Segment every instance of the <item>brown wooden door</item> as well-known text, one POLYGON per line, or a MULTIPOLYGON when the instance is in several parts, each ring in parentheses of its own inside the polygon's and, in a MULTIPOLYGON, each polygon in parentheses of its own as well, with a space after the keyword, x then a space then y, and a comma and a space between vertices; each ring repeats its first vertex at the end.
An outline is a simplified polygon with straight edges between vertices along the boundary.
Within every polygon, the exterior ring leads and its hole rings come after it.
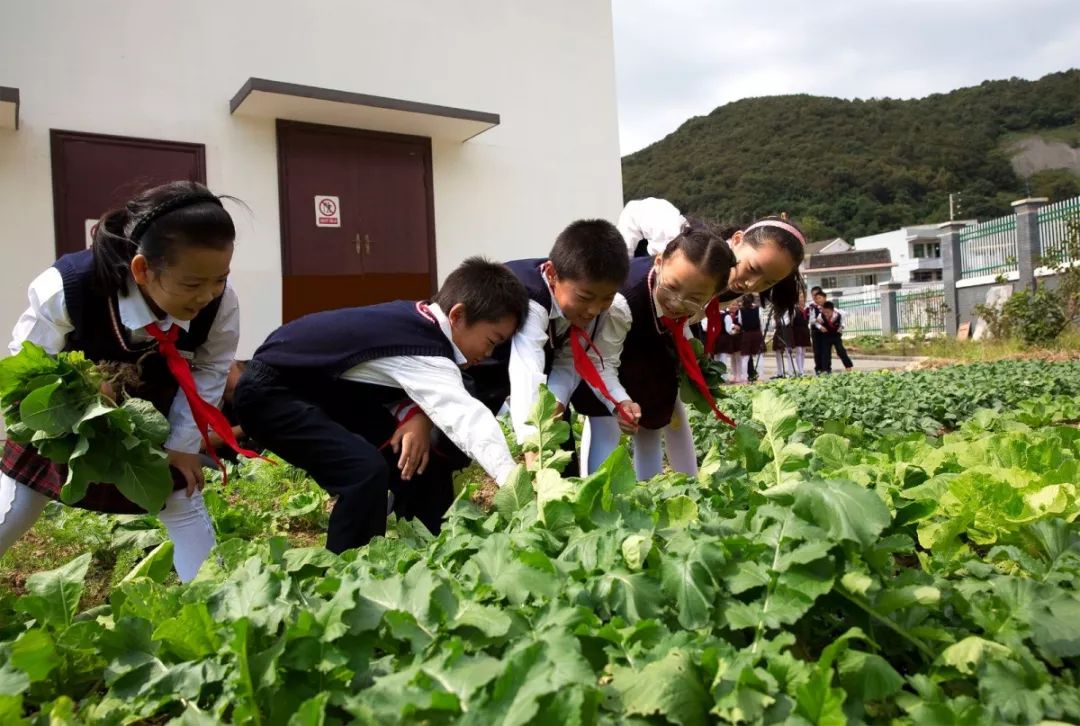
POLYGON ((283 257, 283 321, 315 311, 401 299, 422 299, 432 295, 435 280, 430 143, 429 139, 279 121, 278 131, 283 257), (325 197, 336 198, 337 219, 323 217, 316 201, 325 197), (322 219, 341 226, 319 226, 322 219))
POLYGON ((205 147, 200 144, 111 136, 59 130, 51 130, 52 177, 54 202, 55 244, 57 256, 85 249, 91 220, 96 220, 105 212, 119 206, 146 188, 166 182, 184 179, 206 183, 205 147))

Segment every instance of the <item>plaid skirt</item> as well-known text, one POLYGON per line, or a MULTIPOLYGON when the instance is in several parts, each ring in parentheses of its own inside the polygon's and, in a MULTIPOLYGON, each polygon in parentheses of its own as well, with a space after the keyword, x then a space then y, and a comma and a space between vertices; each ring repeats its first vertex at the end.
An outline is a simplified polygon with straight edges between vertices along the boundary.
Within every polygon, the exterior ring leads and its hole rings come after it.
MULTIPOLYGON (((60 464, 40 455, 32 445, 22 445, 9 440, 5 442, 3 456, 0 460, 0 472, 39 493, 58 501, 60 500, 60 492, 67 478, 68 468, 66 464, 60 464)), ((88 486, 86 496, 72 505, 80 508, 112 514, 142 514, 146 511, 129 500, 113 484, 95 483, 88 486)), ((186 488, 186 482, 178 470, 171 468, 174 490, 186 488)))

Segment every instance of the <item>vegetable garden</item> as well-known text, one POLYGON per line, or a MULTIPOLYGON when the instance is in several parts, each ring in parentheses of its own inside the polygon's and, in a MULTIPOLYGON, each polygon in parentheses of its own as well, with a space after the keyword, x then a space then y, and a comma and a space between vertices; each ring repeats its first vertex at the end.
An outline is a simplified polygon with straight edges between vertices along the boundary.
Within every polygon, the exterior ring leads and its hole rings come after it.
MULTIPOLYGON (((87 577, 101 556, 89 551, 0 592, 0 723, 410 723, 518 724, 893 723, 978 724, 1080 720, 1080 530, 1074 519, 1080 514, 1080 362, 1018 361, 892 374, 855 374, 724 390, 720 405, 741 423, 734 431, 693 420, 704 463, 697 478, 671 474, 637 483, 626 450, 619 449, 599 472, 582 480, 562 477, 559 447, 568 433, 547 395, 534 411, 538 471, 519 470, 488 506, 477 482, 468 481, 437 538, 413 522, 391 520, 386 537, 339 557, 299 534, 320 529, 326 496, 293 468, 251 461, 238 466, 227 487, 206 496, 222 542, 195 582, 178 586, 171 573, 171 549, 150 517, 112 518, 106 539, 139 554, 117 563, 105 600, 83 603, 87 577)), ((87 516, 66 508, 53 517, 87 516)))

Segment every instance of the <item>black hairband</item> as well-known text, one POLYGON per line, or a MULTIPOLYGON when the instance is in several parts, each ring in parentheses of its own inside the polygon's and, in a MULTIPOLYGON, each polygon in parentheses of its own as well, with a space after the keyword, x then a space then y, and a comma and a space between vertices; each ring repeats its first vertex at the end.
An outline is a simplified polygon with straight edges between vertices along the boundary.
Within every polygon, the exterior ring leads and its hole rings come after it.
POLYGON ((158 205, 145 214, 133 227, 127 237, 136 243, 149 226, 158 219, 167 214, 181 208, 201 203, 212 203, 223 208, 220 198, 203 193, 182 195, 168 200, 158 205))

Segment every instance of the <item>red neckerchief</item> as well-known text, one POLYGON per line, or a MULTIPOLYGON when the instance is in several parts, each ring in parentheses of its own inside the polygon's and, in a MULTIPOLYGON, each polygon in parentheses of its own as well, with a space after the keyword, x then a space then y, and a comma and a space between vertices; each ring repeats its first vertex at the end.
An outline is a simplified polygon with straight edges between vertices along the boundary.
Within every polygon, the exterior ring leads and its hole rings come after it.
MULTIPOLYGON (((717 418, 732 427, 736 426, 736 422, 719 410, 704 378, 691 343, 683 334, 683 329, 688 319, 688 315, 675 320, 665 315, 658 316, 660 322, 672 337, 678 357, 684 369, 689 377, 709 404, 717 418)), ((655 315, 654 288, 653 272, 651 270, 647 280, 650 303, 655 315)))
POLYGON ((149 335, 157 341, 158 348, 164 358, 171 373, 186 397, 196 425, 206 446, 206 453, 215 461, 223 476, 223 483, 227 483, 227 475, 225 469, 209 439, 209 430, 213 429, 232 450, 245 457, 267 460, 255 452, 241 447, 233 433, 231 425, 221 410, 202 399, 199 395, 189 364, 181 355, 176 345, 180 329, 179 325, 173 324, 168 331, 162 331, 156 324, 152 323, 144 328, 149 335))

